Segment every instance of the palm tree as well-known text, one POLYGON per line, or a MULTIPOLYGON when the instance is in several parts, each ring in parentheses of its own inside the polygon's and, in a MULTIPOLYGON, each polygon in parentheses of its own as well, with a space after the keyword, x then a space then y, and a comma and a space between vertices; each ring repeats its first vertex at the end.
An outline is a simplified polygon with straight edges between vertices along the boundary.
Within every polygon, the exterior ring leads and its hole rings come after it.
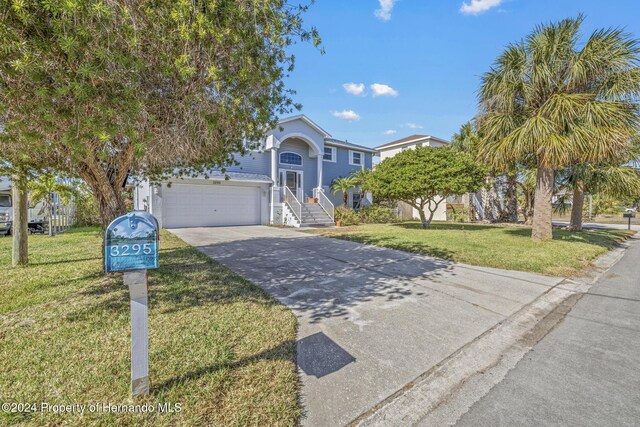
POLYGON ((368 184, 373 170, 361 168, 349 176, 354 179, 355 186, 360 188, 360 196, 358 209, 361 206, 368 190, 368 184))
POLYGON ((608 196, 621 198, 628 197, 634 198, 640 196, 640 176, 635 168, 628 166, 595 166, 587 164, 581 164, 564 171, 561 185, 573 191, 571 214, 569 231, 582 231, 582 225, 584 198, 584 194, 600 194, 608 196))
POLYGON ((350 176, 348 177, 339 177, 334 179, 332 183, 331 187, 333 194, 337 194, 338 192, 342 192, 343 198, 343 205, 346 209, 348 200, 348 190, 357 186, 358 184, 357 180, 350 176))
POLYGON ((53 236, 53 229, 52 224, 53 218, 54 194, 57 194, 63 205, 68 205, 74 194, 74 189, 72 185, 63 182, 50 173, 44 173, 39 175, 32 180, 28 182, 30 203, 35 206, 41 202, 46 213, 48 224, 48 232, 49 236, 53 236))
POLYGON ((558 23, 539 26, 523 41, 510 45, 498 58, 491 71, 483 75, 479 98, 482 111, 476 119, 482 137, 478 145, 479 155, 490 164, 499 165, 518 163, 536 169, 535 205, 532 235, 533 240, 547 240, 552 238, 552 199, 555 170, 583 163, 600 163, 630 148, 632 135, 638 133, 639 117, 636 99, 640 92, 640 71, 638 65, 639 43, 618 29, 595 30, 581 49, 577 46, 580 38, 579 29, 584 19, 579 15, 576 19, 566 19, 558 23))

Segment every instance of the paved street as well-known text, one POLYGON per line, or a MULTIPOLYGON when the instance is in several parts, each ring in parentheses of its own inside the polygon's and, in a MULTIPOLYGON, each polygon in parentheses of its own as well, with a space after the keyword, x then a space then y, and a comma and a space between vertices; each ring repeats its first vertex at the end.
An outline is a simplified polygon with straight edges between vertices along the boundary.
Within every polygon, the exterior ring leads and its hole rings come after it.
POLYGON ((640 241, 636 240, 620 262, 607 272, 574 307, 560 324, 534 347, 499 384, 473 406, 458 422, 457 426, 531 426, 552 425, 575 426, 640 426, 640 241))
POLYGON ((262 287, 291 308, 299 319, 298 361, 302 382, 302 400, 306 415, 301 423, 315 427, 344 425, 390 395, 538 297, 560 281, 556 278, 518 272, 468 266, 409 253, 306 234, 288 229, 256 226, 251 227, 197 228, 170 230, 184 240, 262 287))

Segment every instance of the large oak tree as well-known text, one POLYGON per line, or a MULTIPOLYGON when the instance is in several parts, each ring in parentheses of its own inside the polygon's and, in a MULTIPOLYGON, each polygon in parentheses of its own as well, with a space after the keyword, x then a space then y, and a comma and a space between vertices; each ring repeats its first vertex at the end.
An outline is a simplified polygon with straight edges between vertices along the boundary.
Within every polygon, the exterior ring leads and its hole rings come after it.
POLYGON ((0 156, 11 163, 50 168, 82 178, 97 198, 103 226, 125 211, 122 189, 130 174, 146 175, 155 179, 179 167, 180 174, 196 174, 210 167, 223 167, 234 162, 232 153, 244 153, 246 141, 258 141, 276 122, 276 116, 290 111, 295 106, 282 81, 293 68, 294 58, 288 54, 288 47, 297 40, 312 40, 316 45, 320 42, 315 30, 304 30, 301 17, 307 6, 292 5, 285 0, 77 0, 63 2, 47 0, 0 0, 0 113, 3 124, 0 140, 0 156))

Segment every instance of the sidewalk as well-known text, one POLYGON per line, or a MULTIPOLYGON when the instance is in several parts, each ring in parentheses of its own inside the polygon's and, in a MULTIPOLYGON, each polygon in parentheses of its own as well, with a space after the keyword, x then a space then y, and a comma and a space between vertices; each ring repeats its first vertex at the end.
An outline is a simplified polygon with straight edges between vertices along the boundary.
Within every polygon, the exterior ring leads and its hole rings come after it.
POLYGON ((562 323, 535 346, 506 378, 473 406, 458 422, 457 426, 531 426, 548 425, 605 426, 637 426, 640 421, 640 240, 635 239, 631 247, 620 261, 599 280, 568 314, 562 323))

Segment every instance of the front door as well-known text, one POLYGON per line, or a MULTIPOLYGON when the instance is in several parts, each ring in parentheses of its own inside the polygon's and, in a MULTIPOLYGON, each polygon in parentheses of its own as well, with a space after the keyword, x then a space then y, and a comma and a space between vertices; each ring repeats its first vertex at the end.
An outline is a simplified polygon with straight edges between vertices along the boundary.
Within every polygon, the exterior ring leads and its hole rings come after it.
POLYGON ((298 200, 302 201, 303 196, 302 185, 302 171, 284 170, 280 170, 280 186, 285 186, 289 188, 291 192, 295 195, 298 200))

